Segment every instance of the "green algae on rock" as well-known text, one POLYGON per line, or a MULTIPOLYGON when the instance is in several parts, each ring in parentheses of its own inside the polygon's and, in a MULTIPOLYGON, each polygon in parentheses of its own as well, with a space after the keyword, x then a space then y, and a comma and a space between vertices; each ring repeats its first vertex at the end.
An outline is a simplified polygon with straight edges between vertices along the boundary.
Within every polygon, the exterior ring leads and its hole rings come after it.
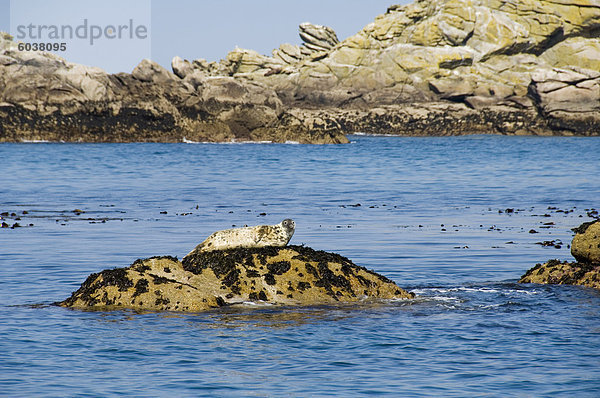
POLYGON ((584 223, 578 227, 573 229, 576 234, 572 241, 571 252, 577 261, 573 262, 554 260, 550 260, 543 264, 538 264, 523 275, 519 281, 521 283, 564 284, 580 285, 600 289, 600 220, 584 223))
POLYGON ((59 303, 60 306, 82 309, 120 309, 182 311, 197 312, 228 305, 259 301, 267 303, 295 306, 356 302, 371 299, 402 299, 413 298, 414 294, 407 292, 385 277, 358 265, 338 254, 319 251, 303 246, 243 248, 209 252, 198 252, 186 257, 182 262, 172 257, 156 257, 135 261, 131 266, 92 274, 71 297, 59 303))

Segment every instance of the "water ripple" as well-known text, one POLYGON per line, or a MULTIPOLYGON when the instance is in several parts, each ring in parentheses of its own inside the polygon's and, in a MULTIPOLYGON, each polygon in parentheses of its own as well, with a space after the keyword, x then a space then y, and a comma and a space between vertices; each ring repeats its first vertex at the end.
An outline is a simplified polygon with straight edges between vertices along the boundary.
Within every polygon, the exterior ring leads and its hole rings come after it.
POLYGON ((4 220, 28 226, 0 231, 0 395, 7 396, 386 396, 596 396, 600 386, 600 292, 571 286, 520 285, 514 282, 533 264, 551 258, 570 258, 569 247, 542 247, 537 241, 571 241, 571 228, 588 219, 586 210, 597 205, 600 162, 591 162, 600 152, 600 139, 474 136, 468 137, 421 138, 354 136, 352 146, 173 144, 72 145, 68 144, 0 145, 2 160, 0 211, 4 220), (292 242, 343 254, 360 265, 378 271, 419 296, 415 299, 300 308, 248 304, 196 314, 123 311, 104 312, 67 310, 50 304, 68 297, 90 273, 131 264, 135 259, 167 254, 181 257, 212 231, 235 225, 273 223, 292 216, 299 226, 292 242))

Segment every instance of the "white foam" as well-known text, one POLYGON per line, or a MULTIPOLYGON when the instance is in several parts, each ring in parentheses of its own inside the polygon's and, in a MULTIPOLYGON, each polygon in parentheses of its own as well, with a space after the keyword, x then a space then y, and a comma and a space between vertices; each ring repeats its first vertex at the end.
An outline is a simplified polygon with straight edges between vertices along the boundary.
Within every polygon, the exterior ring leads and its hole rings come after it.
POLYGON ((203 142, 194 141, 186 139, 186 137, 183 137, 182 142, 188 144, 199 144, 203 142))
POLYGON ((182 143, 191 144, 249 144, 279 144, 294 145, 298 145, 301 143, 297 141, 288 140, 283 143, 276 143, 272 141, 268 140, 258 141, 244 140, 240 140, 232 139, 231 141, 221 142, 197 141, 190 140, 185 137, 182 138, 182 143))

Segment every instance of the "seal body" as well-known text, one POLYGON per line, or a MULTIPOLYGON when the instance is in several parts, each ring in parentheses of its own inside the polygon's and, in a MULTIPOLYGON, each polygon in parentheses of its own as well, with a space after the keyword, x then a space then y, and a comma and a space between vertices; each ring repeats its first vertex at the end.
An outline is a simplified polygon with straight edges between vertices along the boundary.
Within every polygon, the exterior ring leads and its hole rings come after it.
POLYGON ((274 225, 264 225, 223 230, 215 232, 208 237, 186 256, 196 252, 203 252, 221 250, 225 250, 235 248, 253 248, 269 246, 276 246, 281 247, 287 245, 293 235, 295 228, 295 222, 291 219, 285 219, 281 223, 274 225))

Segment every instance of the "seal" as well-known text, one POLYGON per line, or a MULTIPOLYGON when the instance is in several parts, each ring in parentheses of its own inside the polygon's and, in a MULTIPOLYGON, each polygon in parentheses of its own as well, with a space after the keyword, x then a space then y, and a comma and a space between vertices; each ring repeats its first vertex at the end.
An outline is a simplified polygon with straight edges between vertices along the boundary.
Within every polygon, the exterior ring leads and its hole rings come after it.
POLYGON ((294 233, 295 229, 295 222, 291 219, 284 219, 281 223, 274 225, 266 225, 229 229, 215 232, 198 245, 189 253, 184 258, 196 252, 204 252, 237 248, 254 248, 270 246, 282 247, 287 245, 294 233))

